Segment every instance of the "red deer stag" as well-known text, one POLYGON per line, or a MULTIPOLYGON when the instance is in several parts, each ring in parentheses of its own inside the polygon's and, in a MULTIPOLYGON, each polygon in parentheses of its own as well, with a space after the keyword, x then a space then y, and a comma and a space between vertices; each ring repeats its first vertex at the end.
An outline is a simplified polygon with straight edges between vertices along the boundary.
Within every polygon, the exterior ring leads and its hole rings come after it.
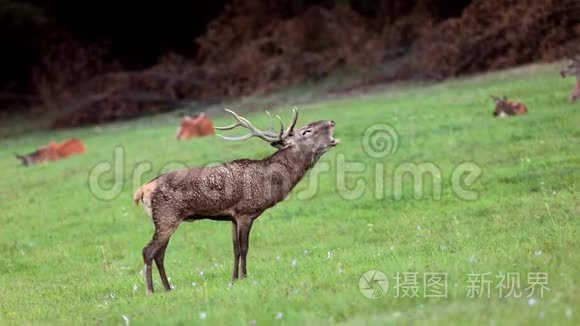
POLYGON ((189 139, 195 137, 199 137, 206 136, 214 134, 214 129, 212 121, 204 114, 206 113, 202 113, 197 115, 185 116, 182 120, 176 136, 177 140, 184 140, 189 139))
POLYGON ((502 99, 498 98, 492 95, 491 97, 495 103, 495 109, 492 116, 499 117, 503 117, 527 114, 528 111, 526 106, 522 103, 508 100, 506 96, 502 99))
POLYGON ((571 76, 576 78, 576 84, 572 90, 570 97, 569 95, 569 99, 572 103, 580 99, 580 56, 570 58, 569 64, 565 69, 560 71, 560 73, 563 78, 571 76))
POLYGON ((262 131, 252 125, 250 121, 232 111, 226 109, 237 121, 231 125, 215 128, 219 130, 229 130, 239 127, 248 128, 249 134, 238 137, 221 137, 227 140, 240 141, 256 137, 269 143, 278 150, 268 157, 259 160, 243 159, 236 160, 217 166, 181 170, 161 175, 140 187, 135 193, 133 198, 136 204, 142 203, 146 212, 152 219, 155 229, 152 239, 143 250, 146 287, 147 294, 153 293, 152 270, 152 260, 156 263, 163 286, 167 291, 171 289, 164 268, 164 256, 170 238, 182 222, 206 219, 231 222, 234 258, 232 280, 247 277, 246 258, 249 248, 250 231, 253 223, 265 210, 275 205, 284 199, 310 168, 314 166, 321 156, 339 143, 333 136, 335 122, 327 120, 314 122, 295 130, 298 114, 294 108, 292 122, 285 130, 280 116, 280 132, 262 131))
POLYGON ((24 166, 27 166, 47 161, 51 161, 66 158, 72 155, 83 154, 86 150, 85 146, 81 140, 77 139, 70 139, 59 143, 52 142, 45 146, 40 148, 34 152, 26 155, 20 155, 16 154, 16 157, 21 160, 24 166))

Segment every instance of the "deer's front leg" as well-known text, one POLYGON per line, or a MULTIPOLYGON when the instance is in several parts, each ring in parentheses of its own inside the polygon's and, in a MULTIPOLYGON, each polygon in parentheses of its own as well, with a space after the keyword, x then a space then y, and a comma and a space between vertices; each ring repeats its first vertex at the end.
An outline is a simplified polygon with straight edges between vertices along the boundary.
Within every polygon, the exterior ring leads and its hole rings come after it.
POLYGON ((240 256, 240 245, 239 243, 237 223, 236 222, 232 222, 232 240, 233 244, 234 260, 233 272, 232 277, 232 281, 238 279, 239 264, 240 256))
POLYGON ((250 231, 252 226, 253 220, 251 217, 250 219, 238 222, 238 237, 240 246, 241 264, 241 278, 247 278, 246 260, 247 254, 249 250, 249 239, 250 231))

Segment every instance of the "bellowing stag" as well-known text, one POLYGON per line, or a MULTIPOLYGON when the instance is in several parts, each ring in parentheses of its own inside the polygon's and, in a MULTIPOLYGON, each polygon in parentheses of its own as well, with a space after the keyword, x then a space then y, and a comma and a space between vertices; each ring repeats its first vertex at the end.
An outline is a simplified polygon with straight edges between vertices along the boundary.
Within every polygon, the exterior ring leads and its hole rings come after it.
POLYGON ((295 128, 299 114, 295 110, 289 127, 285 129, 280 118, 280 132, 262 131, 251 124, 249 120, 232 111, 227 110, 237 121, 229 126, 215 128, 219 130, 228 130, 240 127, 248 129, 249 134, 238 137, 222 137, 228 140, 240 141, 255 137, 265 141, 278 150, 264 159, 239 159, 217 166, 202 168, 191 168, 161 175, 142 186, 134 194, 134 203, 141 203, 147 213, 152 219, 155 229, 152 239, 143 249, 146 289, 148 294, 153 292, 152 269, 152 261, 156 263, 163 286, 167 290, 171 289, 164 267, 165 252, 170 238, 181 223, 205 219, 231 222, 234 259, 232 280, 247 277, 246 260, 249 248, 250 231, 255 220, 267 209, 282 201, 302 178, 308 170, 314 166, 322 155, 339 143, 333 136, 335 122, 328 120, 312 122, 300 128, 295 128))

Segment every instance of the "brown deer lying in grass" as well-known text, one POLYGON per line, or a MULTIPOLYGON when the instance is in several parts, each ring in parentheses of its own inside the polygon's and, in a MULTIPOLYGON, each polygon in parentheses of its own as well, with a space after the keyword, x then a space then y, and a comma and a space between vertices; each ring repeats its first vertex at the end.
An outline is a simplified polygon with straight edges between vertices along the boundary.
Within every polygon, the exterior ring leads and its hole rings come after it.
POLYGON ((503 117, 527 114, 528 111, 526 106, 522 103, 508 100, 506 96, 502 99, 498 98, 492 95, 491 97, 495 103, 495 109, 492 116, 499 117, 503 117))
POLYGON ((134 195, 135 204, 141 202, 148 215, 152 218, 155 228, 152 239, 143 250, 143 257, 145 265, 145 277, 148 294, 153 292, 152 271, 152 260, 156 263, 164 289, 171 290, 164 268, 164 256, 170 238, 181 222, 205 219, 231 222, 234 257, 232 280, 238 279, 241 266, 241 278, 247 277, 246 258, 249 248, 250 231, 253 223, 265 210, 275 205, 284 199, 310 168, 314 166, 321 156, 339 143, 333 136, 335 123, 331 121, 317 121, 295 130, 295 126, 299 115, 295 109, 290 127, 285 130, 280 117, 280 132, 262 131, 252 125, 247 119, 227 110, 237 121, 229 126, 215 128, 219 130, 230 130, 239 126, 249 129, 249 134, 239 137, 221 137, 227 140, 245 140, 251 137, 258 137, 278 149, 275 153, 261 160, 241 159, 217 166, 202 168, 192 168, 161 175, 139 188, 134 195))
POLYGON ((565 69, 560 71, 560 73, 563 78, 571 76, 576 78, 576 84, 571 93, 569 99, 572 103, 580 99, 580 56, 570 58, 570 61, 568 65, 565 69))
POLYGON ((204 113, 200 113, 202 114, 187 116, 187 115, 183 117, 179 128, 176 136, 177 140, 184 140, 189 139, 195 137, 199 137, 206 136, 214 134, 214 129, 212 121, 204 113))
POLYGON ((15 154, 17 158, 21 160, 24 166, 27 166, 43 162, 63 159, 72 155, 83 154, 86 150, 85 146, 81 140, 77 139, 71 139, 58 143, 52 142, 45 146, 40 148, 34 152, 26 155, 21 155, 15 154))

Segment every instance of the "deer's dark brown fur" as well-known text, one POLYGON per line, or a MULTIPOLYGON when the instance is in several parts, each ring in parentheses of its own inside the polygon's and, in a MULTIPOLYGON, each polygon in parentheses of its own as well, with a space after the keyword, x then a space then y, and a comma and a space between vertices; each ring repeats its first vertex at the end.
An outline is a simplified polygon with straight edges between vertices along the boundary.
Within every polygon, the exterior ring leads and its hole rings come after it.
POLYGON ((246 259, 249 248, 250 231, 253 223, 264 211, 282 201, 323 154, 339 143, 333 138, 334 121, 318 121, 307 125, 299 129, 294 129, 297 117, 296 112, 292 124, 285 132, 282 128, 278 135, 270 131, 261 131, 254 127, 245 119, 230 111, 238 119, 238 123, 221 129, 232 129, 240 125, 251 130, 250 135, 237 138, 228 138, 232 140, 242 140, 254 136, 267 140, 270 144, 278 149, 273 155, 260 160, 240 159, 218 166, 203 168, 194 168, 168 173, 160 176, 138 189, 134 197, 136 203, 142 202, 147 212, 151 217, 155 226, 155 231, 152 239, 143 250, 147 293, 153 292, 152 273, 152 261, 154 260, 158 268, 161 280, 166 290, 171 290, 164 268, 164 255, 170 238, 181 222, 207 219, 231 222, 234 258, 232 279, 247 277, 246 259))

